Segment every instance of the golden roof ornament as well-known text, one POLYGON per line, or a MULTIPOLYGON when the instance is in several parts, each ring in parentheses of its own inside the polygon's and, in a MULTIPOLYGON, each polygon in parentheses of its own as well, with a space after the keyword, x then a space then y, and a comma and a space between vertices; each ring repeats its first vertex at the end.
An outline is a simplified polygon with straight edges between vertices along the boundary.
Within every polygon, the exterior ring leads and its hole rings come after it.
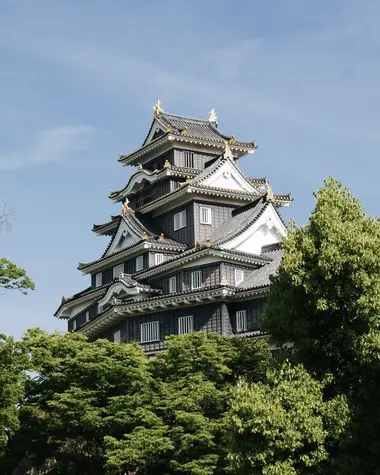
POLYGON ((173 129, 172 125, 169 124, 166 129, 166 132, 172 132, 173 130, 173 129))
POLYGON ((187 175, 185 183, 187 184, 191 184, 192 182, 191 178, 188 176, 187 175))
POLYGON ((166 160, 164 164, 164 168, 171 168, 171 162, 170 164, 169 160, 166 160))
POLYGON ((212 110, 209 113, 209 119, 208 117, 209 122, 214 123, 215 123, 216 126, 217 124, 217 116, 214 109, 210 109, 212 110))
POLYGON ((119 275, 119 279, 124 279, 125 274, 123 273, 125 272, 121 272, 119 275))
POLYGON ((138 163, 137 169, 140 171, 143 169, 142 165, 140 164, 142 163, 138 163))
POLYGON ((158 239, 160 242, 164 242, 165 240, 164 234, 162 233, 161 233, 158 239))
POLYGON ((229 142, 228 140, 229 144, 234 144, 236 141, 236 139, 234 135, 232 135, 229 140, 229 142))
POLYGON ((231 159, 232 161, 233 157, 232 152, 229 146, 229 144, 226 140, 225 144, 224 155, 225 160, 226 159, 231 159))
POLYGON ((164 111, 161 106, 161 102, 158 98, 156 102, 156 103, 153 109, 154 111, 154 118, 157 118, 161 112, 165 112, 164 111))
POLYGON ((195 246, 197 250, 201 248, 201 246, 199 242, 196 242, 196 246, 195 246))
POLYGON ((144 231, 141 236, 142 241, 143 240, 147 240, 148 239, 148 235, 146 231, 144 231))
POLYGON ((129 201, 127 197, 123 205, 122 206, 121 214, 122 216, 126 216, 127 213, 132 211, 132 210, 129 206, 129 201))
POLYGON ((208 237, 205 242, 205 246, 206 248, 210 248, 212 245, 212 243, 210 239, 208 237))
POLYGON ((184 128, 181 133, 182 136, 188 136, 189 134, 188 129, 186 128, 184 128))

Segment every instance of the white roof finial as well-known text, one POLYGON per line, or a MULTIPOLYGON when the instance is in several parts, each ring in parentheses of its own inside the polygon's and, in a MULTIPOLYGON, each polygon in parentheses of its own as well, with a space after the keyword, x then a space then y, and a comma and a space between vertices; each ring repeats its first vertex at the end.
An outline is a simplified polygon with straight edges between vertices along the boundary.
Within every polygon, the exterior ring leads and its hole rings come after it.
POLYGON ((208 117, 209 122, 211 122, 217 124, 217 116, 214 109, 212 109, 209 114, 209 119, 208 117))
POLYGON ((233 157, 232 152, 227 141, 225 141, 224 158, 227 159, 233 160, 233 157))

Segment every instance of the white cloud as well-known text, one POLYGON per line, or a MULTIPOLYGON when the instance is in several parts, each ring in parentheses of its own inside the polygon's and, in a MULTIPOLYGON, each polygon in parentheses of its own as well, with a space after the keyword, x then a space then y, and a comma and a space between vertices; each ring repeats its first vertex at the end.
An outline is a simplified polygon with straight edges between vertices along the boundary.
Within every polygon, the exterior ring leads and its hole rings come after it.
POLYGON ((94 128, 90 126, 61 126, 45 129, 40 131, 30 149, 19 152, 14 152, 4 155, 0 155, 0 170, 10 170, 20 168, 27 165, 55 161, 76 152, 87 149, 87 142, 86 138, 94 133, 94 128))

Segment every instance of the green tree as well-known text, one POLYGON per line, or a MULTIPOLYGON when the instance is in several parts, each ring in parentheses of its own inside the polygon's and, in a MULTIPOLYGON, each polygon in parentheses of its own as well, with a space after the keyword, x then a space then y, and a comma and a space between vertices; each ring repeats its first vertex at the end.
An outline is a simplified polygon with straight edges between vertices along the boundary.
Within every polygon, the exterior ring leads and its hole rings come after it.
POLYGON ((142 475, 152 475, 156 473, 206 475, 225 473, 226 455, 223 441, 224 427, 223 417, 227 407, 230 389, 240 375, 249 376, 251 380, 258 381, 265 374, 269 358, 268 344, 261 341, 245 341, 241 339, 226 339, 215 334, 207 335, 202 332, 178 337, 169 337, 167 341, 168 349, 149 364, 154 381, 156 397, 152 399, 152 410, 163 423, 150 429, 138 428, 135 432, 120 439, 113 437, 107 438, 108 467, 114 469, 116 473, 123 473, 126 467, 139 469, 138 473, 142 475))
POLYGON ((317 201, 308 223, 299 229, 293 224, 284 243, 285 255, 277 276, 273 280, 269 297, 267 302, 263 324, 278 345, 293 341, 293 355, 321 379, 330 373, 333 377, 331 386, 325 388, 325 398, 341 393, 346 394, 352 411, 352 423, 343 450, 336 473, 379 473, 380 459, 380 412, 378 403, 380 396, 380 254, 380 221, 366 215, 360 203, 338 182, 330 177, 315 195, 317 201))
POLYGON ((12 262, 5 258, 0 258, 0 287, 7 290, 19 290, 22 294, 27 294, 28 290, 35 290, 35 285, 33 281, 26 275, 26 271, 23 269, 18 267, 12 262))
POLYGON ((335 442, 345 428, 348 420, 348 408, 345 398, 338 396, 330 401, 324 403, 321 383, 311 377, 301 365, 293 367, 287 361, 279 368, 273 368, 268 371, 266 382, 248 384, 244 381, 232 388, 225 428, 228 451, 229 467, 233 474, 295 475, 324 473, 324 463, 328 458, 328 438, 335 442))
POLYGON ((27 368, 27 361, 23 353, 12 338, 0 334, 0 457, 4 454, 8 441, 19 427, 18 409, 17 405, 21 403, 23 399, 23 385, 25 378, 24 370, 27 368))

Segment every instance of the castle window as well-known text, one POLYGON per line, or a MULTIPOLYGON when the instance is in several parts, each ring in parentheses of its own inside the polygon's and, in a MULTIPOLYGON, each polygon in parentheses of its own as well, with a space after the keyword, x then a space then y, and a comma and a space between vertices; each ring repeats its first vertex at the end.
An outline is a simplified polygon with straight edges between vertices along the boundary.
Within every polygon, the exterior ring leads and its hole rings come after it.
POLYGON ((95 283, 96 281, 96 287, 100 287, 102 284, 102 273, 98 273, 97 275, 96 273, 95 283))
POLYGON ((202 207, 201 205, 200 210, 200 223, 202 224, 211 225, 212 223, 212 212, 211 208, 207 207, 202 207))
POLYGON ((235 269, 235 285, 237 285, 241 283, 244 279, 244 271, 241 269, 235 269))
POLYGON ((120 274, 124 272, 124 264, 120 264, 122 265, 115 266, 113 269, 113 278, 119 278, 120 274))
POLYGON ((247 331, 247 311, 245 310, 241 310, 236 312, 236 328, 237 332, 247 331))
POLYGON ((136 272, 137 272, 143 269, 144 265, 143 258, 143 256, 138 256, 136 259, 136 272))
POLYGON ((75 331, 77 328, 77 321, 75 318, 72 322, 72 329, 75 331))
POLYGON ((185 151, 184 154, 184 163, 186 168, 194 168, 194 154, 193 152, 185 151))
POLYGON ((146 343, 150 342, 159 341, 159 321, 153 321, 155 322, 142 323, 140 327, 141 331, 141 340, 140 338, 141 343, 146 343))
POLYGON ((191 286, 192 290, 198 289, 201 288, 202 284, 202 271, 200 270, 198 270, 191 273, 191 286))
POLYGON ((193 316, 185 316, 183 317, 179 317, 178 322, 178 334, 191 334, 193 331, 193 316))
POLYGON ((88 309, 85 314, 85 321, 87 324, 90 320, 90 312, 88 309))
POLYGON ((169 293, 175 293, 177 291, 176 280, 176 276, 172 276, 174 277, 169 278, 169 293))
POLYGON ((113 333, 113 341, 116 343, 120 343, 121 341, 121 332, 122 331, 118 330, 113 333))
POLYGON ((186 226, 186 210, 184 210, 180 212, 175 214, 174 217, 174 231, 178 230, 186 226))
POLYGON ((164 262, 164 255, 161 253, 156 253, 155 256, 155 265, 158 265, 164 262))

